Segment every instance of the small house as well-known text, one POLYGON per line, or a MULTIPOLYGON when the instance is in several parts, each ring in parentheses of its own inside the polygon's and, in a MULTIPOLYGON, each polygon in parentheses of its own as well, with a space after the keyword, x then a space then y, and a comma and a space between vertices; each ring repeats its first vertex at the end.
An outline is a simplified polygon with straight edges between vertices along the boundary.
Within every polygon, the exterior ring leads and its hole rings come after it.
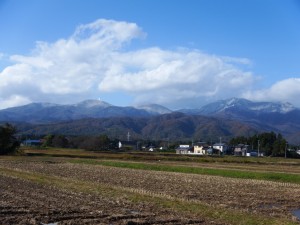
POLYGON ((128 150, 126 151, 134 150, 138 150, 138 143, 135 141, 119 141, 118 146, 120 150, 128 150))
POLYGON ((194 154, 200 155, 204 155, 208 154, 207 149, 208 151, 209 147, 205 142, 198 142, 198 144, 197 142, 195 146, 194 144, 194 154))
POLYGON ((249 145, 241 144, 239 144, 235 146, 234 149, 234 155, 237 156, 250 156, 249 147, 249 145))
POLYGON ((215 153, 216 152, 220 154, 224 154, 227 153, 228 146, 226 145, 228 144, 222 143, 217 143, 213 145, 213 149, 215 153))
POLYGON ((42 141, 40 140, 35 140, 27 139, 29 140, 25 140, 20 144, 23 146, 41 146, 42 145, 42 141))
POLYGON ((178 149, 177 147, 176 150, 176 154, 189 154, 193 151, 192 150, 189 145, 179 145, 178 149))

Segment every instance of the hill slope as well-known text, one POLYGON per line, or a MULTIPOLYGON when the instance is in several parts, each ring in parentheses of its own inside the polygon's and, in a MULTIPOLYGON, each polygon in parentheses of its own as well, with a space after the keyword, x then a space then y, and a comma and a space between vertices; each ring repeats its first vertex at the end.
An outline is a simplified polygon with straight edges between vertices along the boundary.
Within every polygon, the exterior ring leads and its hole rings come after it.
POLYGON ((35 123, 47 123, 70 120, 73 120, 85 118, 97 118, 120 117, 124 117, 128 116, 133 117, 144 117, 162 114, 171 112, 172 111, 162 106, 156 105, 152 105, 144 106, 139 108, 131 107, 124 107, 114 106, 108 103, 98 100, 88 100, 75 104, 67 105, 63 105, 44 103, 33 103, 23 106, 16 107, 0 110, 0 121, 7 121, 35 123))
POLYGON ((300 144, 300 140, 297 137, 297 133, 300 133, 300 110, 289 103, 258 102, 252 102, 246 99, 232 98, 233 99, 223 100, 208 104, 199 109, 185 109, 180 111, 190 115, 203 115, 218 118, 225 120, 235 120, 248 125, 259 130, 263 130, 272 131, 283 134, 287 138, 290 143, 300 144))
POLYGON ((247 125, 231 120, 224 120, 215 118, 211 118, 203 116, 191 116, 180 113, 170 113, 172 114, 161 115, 153 117, 140 118, 124 117, 117 118, 83 119, 52 124, 36 125, 27 125, 17 124, 18 128, 22 134, 51 134, 80 135, 93 135, 106 134, 113 138, 126 139, 127 132, 129 131, 132 138, 141 139, 164 140, 172 140, 176 141, 183 140, 217 140, 221 136, 228 139, 237 135, 252 135, 257 132, 257 130, 247 125))
POLYGON ((22 129, 25 132, 45 133, 88 134, 107 133, 111 136, 117 137, 125 134, 129 128, 137 138, 152 138, 156 139, 165 138, 179 139, 184 138, 217 138, 220 136, 226 136, 245 135, 254 131, 258 132, 271 131, 283 134, 286 139, 291 143, 296 144, 300 144, 299 134, 300 132, 300 110, 288 103, 254 102, 245 99, 234 98, 226 100, 219 101, 206 105, 199 109, 184 109, 179 111, 185 113, 174 113, 166 107, 154 104, 134 107, 118 107, 102 101, 96 100, 88 100, 72 105, 63 105, 44 103, 34 103, 23 106, 0 110, 0 121, 21 123, 25 122, 33 124, 49 124, 34 126, 27 123, 26 127, 31 127, 34 131, 22 129))

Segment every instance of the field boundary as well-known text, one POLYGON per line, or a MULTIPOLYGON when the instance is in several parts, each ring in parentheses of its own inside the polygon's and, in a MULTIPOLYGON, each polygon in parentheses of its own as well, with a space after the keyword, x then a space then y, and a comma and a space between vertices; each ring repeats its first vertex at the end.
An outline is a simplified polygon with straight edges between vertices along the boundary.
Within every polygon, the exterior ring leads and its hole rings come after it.
POLYGON ((120 161, 115 160, 113 161, 104 160, 80 159, 74 159, 69 161, 70 163, 98 165, 115 167, 132 169, 147 170, 182 173, 199 174, 203 175, 218 176, 232 178, 244 179, 249 180, 260 180, 265 181, 280 182, 284 186, 289 186, 298 185, 294 187, 299 187, 300 181, 300 174, 293 174, 278 172, 261 172, 247 171, 228 169, 206 168, 198 167, 178 166, 162 164, 155 164, 138 162, 120 161))

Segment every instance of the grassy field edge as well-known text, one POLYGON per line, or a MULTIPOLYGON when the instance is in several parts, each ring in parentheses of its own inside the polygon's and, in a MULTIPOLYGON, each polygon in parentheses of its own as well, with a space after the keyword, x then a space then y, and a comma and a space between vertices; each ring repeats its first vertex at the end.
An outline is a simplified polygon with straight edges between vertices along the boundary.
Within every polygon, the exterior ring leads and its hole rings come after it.
POLYGON ((271 181, 289 183, 296 184, 300 184, 300 175, 298 174, 279 173, 273 172, 261 172, 249 171, 218 169, 209 168, 193 167, 184 166, 164 165, 137 162, 133 162, 115 161, 117 160, 110 161, 106 160, 80 159, 73 159, 68 161, 72 163, 85 164, 89 164, 107 166, 132 169, 147 170, 160 171, 171 172, 186 173, 207 175, 227 177, 232 178, 247 179, 251 179, 271 181))

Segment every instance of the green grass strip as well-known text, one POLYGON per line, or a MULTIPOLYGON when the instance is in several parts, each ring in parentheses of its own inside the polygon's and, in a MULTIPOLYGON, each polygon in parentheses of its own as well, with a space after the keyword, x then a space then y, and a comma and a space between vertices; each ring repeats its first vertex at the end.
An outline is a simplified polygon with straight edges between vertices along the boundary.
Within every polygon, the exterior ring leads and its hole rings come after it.
POLYGON ((88 160, 74 159, 69 162, 76 163, 92 164, 99 165, 108 166, 133 169, 148 170, 158 171, 175 172, 184 173, 197 174, 217 176, 227 177, 232 178, 249 179, 263 180, 280 182, 300 184, 300 175, 298 174, 281 173, 269 172, 262 172, 250 171, 218 169, 209 168, 193 167, 180 166, 166 165, 153 164, 149 163, 144 163, 112 161, 88 160))
POLYGON ((53 176, 30 172, 18 171, 12 169, 0 168, 0 176, 10 176, 31 181, 42 185, 53 186, 59 188, 71 190, 77 192, 91 194, 97 194, 115 198, 123 197, 132 202, 146 202, 154 204, 165 209, 170 209, 182 213, 187 213, 209 220, 214 220, 217 224, 222 223, 237 225, 293 225, 299 223, 283 218, 276 218, 260 215, 255 215, 239 211, 211 206, 204 204, 178 200, 172 200, 161 197, 153 196, 142 193, 126 191, 122 188, 113 186, 112 187, 101 184, 78 180, 62 178, 53 176))
POLYGON ((250 157, 222 156, 204 156, 182 155, 166 152, 117 152, 109 151, 105 152, 101 151, 88 151, 80 149, 73 149, 49 148, 45 149, 27 148, 21 148, 27 156, 48 156, 55 157, 84 158, 97 159, 126 160, 153 161, 161 160, 168 161, 194 162, 207 163, 231 163, 250 164, 283 165, 300 166, 300 159, 289 159, 277 157, 250 157))

